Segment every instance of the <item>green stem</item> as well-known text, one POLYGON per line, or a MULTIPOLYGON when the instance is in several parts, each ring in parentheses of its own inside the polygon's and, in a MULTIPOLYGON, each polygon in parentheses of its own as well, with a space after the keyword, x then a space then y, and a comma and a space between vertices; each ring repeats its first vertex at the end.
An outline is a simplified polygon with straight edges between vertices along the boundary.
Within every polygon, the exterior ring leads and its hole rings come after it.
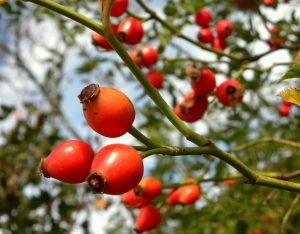
POLYGON ((281 138, 276 139, 269 137, 264 137, 257 139, 243 144, 238 146, 233 149, 232 148, 232 152, 236 152, 241 151, 254 146, 258 144, 269 142, 273 142, 286 145, 300 149, 300 144, 289 140, 283 139, 279 139, 281 138))
POLYGON ((161 145, 157 143, 156 143, 147 137, 143 134, 137 129, 133 126, 129 129, 128 133, 130 134, 142 143, 151 148, 155 148, 163 146, 161 145))
POLYGON ((103 35, 103 30, 101 25, 90 19, 74 11, 69 8, 62 5, 51 0, 27 0, 41 6, 43 6, 64 16, 69 18, 83 25, 100 34, 103 35))
POLYGON ((149 150, 142 153, 141 152, 141 157, 144 158, 148 157, 149 156, 157 154, 164 155, 174 156, 191 155, 198 155, 209 154, 210 150, 210 148, 208 147, 180 147, 166 146, 162 146, 164 147, 154 148, 149 150))
POLYGON ((297 194, 290 205, 288 209, 283 217, 281 224, 281 234, 287 233, 285 231, 288 220, 292 213, 292 212, 300 199, 300 194, 297 194))

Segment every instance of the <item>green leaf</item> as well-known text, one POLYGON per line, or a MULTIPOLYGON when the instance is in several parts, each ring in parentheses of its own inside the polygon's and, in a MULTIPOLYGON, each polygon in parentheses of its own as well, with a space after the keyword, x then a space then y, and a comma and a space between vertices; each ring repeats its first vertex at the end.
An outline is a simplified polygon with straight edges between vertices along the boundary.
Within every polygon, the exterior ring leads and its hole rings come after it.
POLYGON ((286 73, 281 79, 280 81, 286 80, 287 79, 296 78, 300 78, 300 61, 299 61, 295 63, 294 63, 286 73))
POLYGON ((99 60, 98 59, 94 59, 89 61, 88 61, 83 64, 78 68, 77 69, 77 73, 81 74, 85 73, 89 73, 90 72, 94 69, 95 69, 99 62, 99 60))

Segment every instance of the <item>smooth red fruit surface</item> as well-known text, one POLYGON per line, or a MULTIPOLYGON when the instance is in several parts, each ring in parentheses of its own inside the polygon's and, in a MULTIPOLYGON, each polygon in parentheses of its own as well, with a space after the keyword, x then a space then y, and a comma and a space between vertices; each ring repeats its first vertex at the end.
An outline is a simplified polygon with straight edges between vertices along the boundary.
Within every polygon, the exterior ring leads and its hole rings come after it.
POLYGON ((270 48, 278 48, 280 44, 284 43, 285 42, 285 38, 283 36, 279 36, 277 37, 273 37, 268 40, 268 45, 269 43, 270 48))
POLYGON ((132 60, 140 67, 146 67, 148 68, 156 63, 158 59, 158 54, 155 48, 154 48, 150 45, 145 45, 139 48, 136 48, 130 51, 129 54, 132 60))
POLYGON ((174 111, 177 116, 182 120, 188 122, 194 122, 202 118, 202 117, 206 111, 208 106, 208 101, 206 96, 196 96, 194 92, 191 92, 184 97, 183 101, 182 101, 175 106, 174 111))
POLYGON ((216 81, 214 72, 207 68, 204 68, 200 70, 198 78, 191 81, 191 84, 196 96, 204 96, 209 94, 214 91, 214 90, 216 86, 216 81))
POLYGON ((279 109, 279 113, 281 117, 285 117, 289 116, 290 112, 290 106, 285 105, 281 105, 279 109))
POLYGON ((179 204, 179 198, 180 192, 179 194, 178 189, 170 189, 168 196, 166 201, 167 201, 168 204, 173 205, 179 204))
POLYGON ((118 38, 120 42, 123 42, 129 45, 134 45, 139 43, 142 39, 144 34, 142 22, 137 19, 133 17, 129 17, 122 20, 118 27, 118 38))
POLYGON ((110 16, 117 17, 121 16, 127 9, 128 5, 128 0, 114 0, 113 4, 111 9, 110 16))
POLYGON ((73 184, 85 182, 86 179, 89 174, 91 165, 93 160, 94 156, 93 150, 89 144, 83 141, 79 140, 68 140, 58 145, 46 158, 42 159, 40 168, 42 173, 45 177, 51 177, 66 183, 70 183, 73 184))
POLYGON ((212 29, 208 28, 203 28, 199 29, 199 30, 197 34, 197 38, 199 42, 204 43, 213 43, 214 37, 212 29))
POLYGON ((293 105, 293 103, 285 100, 283 100, 282 103, 282 105, 287 106, 289 107, 293 105))
POLYGON ((243 97, 243 87, 238 80, 226 80, 217 87, 216 92, 216 96, 219 102, 223 104, 225 106, 234 106, 238 103, 242 101, 243 97))
POLYGON ((211 22, 212 21, 212 17, 210 12, 205 9, 201 9, 197 11, 195 15, 195 23, 203 28, 207 28, 211 22))
POLYGON ((196 184, 190 184, 182 186, 178 189, 179 196, 178 199, 179 203, 185 205, 189 205, 193 204, 199 199, 201 192, 201 191, 200 187, 196 184))
POLYGON ((273 26, 270 30, 271 33, 274 34, 278 34, 279 32, 279 27, 277 25, 273 25, 273 26))
POLYGON ((150 71, 145 75, 146 77, 153 86, 158 89, 161 89, 163 85, 163 80, 164 80, 163 76, 159 71, 155 70, 152 70, 150 71))
POLYGON ((218 21, 215 27, 216 29, 216 31, 219 37, 224 38, 225 38, 232 34, 233 30, 234 30, 234 26, 230 21, 226 19, 221 19, 223 20, 218 21))
POLYGON ((90 84, 82 90, 79 96, 78 96, 83 106, 83 110, 84 116, 89 126, 96 132, 104 136, 109 137, 117 137, 121 136, 127 132, 132 125, 134 121, 135 117, 135 110, 133 105, 127 96, 122 92, 112 88, 101 87, 97 84, 90 84))
POLYGON ((129 208, 138 208, 143 206, 147 204, 149 204, 150 200, 149 198, 143 196, 137 195, 134 189, 131 189, 131 190, 127 192, 122 195, 121 200, 124 205, 129 208))
POLYGON ((263 0, 264 5, 268 7, 272 7, 275 6, 276 2, 276 0, 263 0))
POLYGON ((158 209, 155 207, 151 205, 147 205, 142 207, 137 215, 135 223, 135 228, 134 228, 136 232, 141 232, 148 231, 154 229, 158 227, 161 221, 161 215, 158 209))
POLYGON ((140 48, 140 52, 142 57, 142 65, 145 67, 149 67, 153 65, 157 62, 158 58, 158 55, 157 50, 150 45, 145 45, 140 48))
POLYGON ((160 195, 162 188, 160 181, 155 178, 151 177, 147 177, 142 179, 136 188, 134 188, 135 193, 139 195, 140 196, 145 197, 151 200, 155 199, 156 197, 160 195))
MULTIPOLYGON (((106 39, 101 35, 95 32, 93 32, 92 35, 92 43, 96 46, 98 46, 105 49, 110 50, 112 49, 112 47, 106 39)), ((118 26, 116 25, 111 25, 113 33, 116 35, 117 35, 117 30, 118 26)))
POLYGON ((127 192, 136 187, 142 178, 143 174, 143 164, 142 159, 137 151, 133 147, 123 144, 111 144, 102 148, 95 156, 93 162, 91 166, 90 174, 87 179, 89 185, 92 190, 96 193, 103 193, 113 195, 118 195, 123 194, 127 192))
POLYGON ((215 39, 214 37, 212 44, 212 48, 218 50, 224 50, 227 46, 226 42, 224 38, 216 37, 215 39))

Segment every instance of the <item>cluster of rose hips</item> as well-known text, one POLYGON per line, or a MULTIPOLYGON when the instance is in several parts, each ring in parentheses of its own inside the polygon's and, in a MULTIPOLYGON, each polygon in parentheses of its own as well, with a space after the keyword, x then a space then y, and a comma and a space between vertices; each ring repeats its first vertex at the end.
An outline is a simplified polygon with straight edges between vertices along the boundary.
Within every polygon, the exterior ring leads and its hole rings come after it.
POLYGON ((285 42, 285 38, 281 35, 280 34, 280 30, 278 26, 276 25, 275 25, 270 29, 271 37, 268 41, 267 41, 269 45, 270 48, 274 49, 278 47, 279 45, 284 43, 285 42))
POLYGON ((199 10, 198 10, 195 15, 195 23, 199 26, 200 26, 197 36, 199 42, 204 43, 210 44, 213 49, 221 50, 225 49, 227 45, 226 42, 226 38, 231 35, 234 29, 234 25, 228 20, 226 19, 222 19, 217 22, 214 28, 211 28, 210 25, 213 18, 210 12, 203 8, 199 10))
POLYGON ((238 103, 242 101, 243 97, 243 87, 239 81, 232 79, 224 80, 221 84, 217 86, 216 83, 215 73, 211 70, 209 68, 205 67, 198 69, 192 66, 188 66, 186 69, 186 73, 191 79, 191 83, 192 91, 185 95, 182 101, 177 104, 174 109, 175 114, 183 121, 192 123, 202 118, 206 111, 209 105, 208 98, 209 95, 214 94, 219 102, 225 106, 235 107, 238 103))
MULTIPOLYGON (((133 61, 141 68, 149 68, 155 64, 158 60, 158 54, 155 48, 150 45, 136 45, 140 43, 144 35, 144 31, 143 26, 141 21, 133 17, 129 17, 122 19, 119 25, 111 25, 112 30, 114 34, 120 42, 124 43, 130 46, 136 46, 136 48, 132 49, 129 54, 133 61)), ((146 77, 153 86, 158 89, 162 88, 164 79, 162 74, 156 69, 150 69, 145 75, 146 77)), ((128 0, 117 0, 113 3, 112 8, 109 16, 118 17, 124 14, 127 9, 128 5, 128 0)), ((95 46, 100 47, 106 50, 110 50, 113 48, 106 39, 101 35, 93 31, 92 36, 92 41, 95 46)))

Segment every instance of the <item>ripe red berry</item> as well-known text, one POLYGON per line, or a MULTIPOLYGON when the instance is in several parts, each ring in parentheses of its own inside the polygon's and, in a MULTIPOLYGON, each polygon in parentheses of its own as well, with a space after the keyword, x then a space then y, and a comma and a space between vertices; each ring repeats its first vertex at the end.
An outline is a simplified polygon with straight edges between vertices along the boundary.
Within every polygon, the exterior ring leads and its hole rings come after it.
POLYGON ((233 30, 234 30, 234 26, 230 21, 226 19, 221 19, 223 20, 218 21, 215 27, 216 29, 216 31, 218 35, 218 37, 223 38, 225 38, 232 34, 233 30))
POLYGON ((144 33, 142 23, 137 19, 133 17, 129 17, 122 20, 118 27, 118 38, 120 42, 123 42, 129 45, 133 45, 137 44, 142 40, 144 33))
POLYGON ((129 208, 138 208, 143 206, 147 204, 149 204, 150 200, 148 197, 137 195, 134 189, 131 189, 131 190, 127 192, 122 195, 121 200, 124 205, 129 208))
POLYGON ((167 203, 171 205, 175 205, 179 204, 179 198, 180 192, 179 194, 178 189, 170 189, 168 196, 166 202, 167 200, 167 203))
POLYGON ((207 28, 211 22, 212 21, 212 17, 210 12, 205 9, 201 9, 197 11, 195 15, 195 23, 203 28, 207 28))
POLYGON ((117 17, 121 16, 127 9, 128 5, 128 0, 114 0, 113 4, 111 9, 110 16, 117 17))
POLYGON ((279 32, 280 31, 278 26, 277 25, 273 25, 273 26, 270 30, 271 33, 274 34, 278 34, 279 32))
POLYGON ((155 199, 158 195, 160 195, 162 188, 160 181, 155 178, 151 177, 146 177, 141 180, 137 187, 134 188, 135 193, 139 195, 140 196, 145 197, 151 200, 155 199))
POLYGON ((137 151, 133 147, 123 144, 111 144, 106 146, 99 150, 94 159, 91 166, 90 174, 87 179, 87 181, 91 189, 96 193, 103 193, 113 195, 118 195, 123 194, 127 192, 136 187, 142 178, 143 174, 143 163, 142 159, 137 151))
POLYGON ((226 42, 224 38, 217 37, 215 38, 214 39, 212 43, 212 48, 217 50, 221 50, 221 51, 225 49, 227 46, 226 42))
POLYGON ((202 117, 207 109, 208 105, 208 101, 206 96, 196 96, 194 92, 191 92, 184 97, 183 101, 182 101, 175 106, 174 111, 177 116, 182 120, 188 122, 194 122, 202 118, 202 117))
POLYGON ((224 184, 228 186, 227 191, 228 192, 232 191, 234 184, 235 184, 240 181, 238 180, 240 179, 228 179, 224 181, 224 184))
POLYGON ((155 207, 151 205, 147 205, 142 207, 137 215, 135 223, 135 231, 139 233, 146 231, 148 231, 154 229, 158 227, 161 221, 161 215, 158 209, 155 207))
POLYGON ((263 0, 264 5, 268 7, 274 7, 276 3, 276 0, 263 0))
POLYGON ((230 106, 234 107, 237 103, 241 102, 243 98, 243 86, 236 80, 226 80, 217 87, 216 92, 216 96, 219 102, 223 104, 225 106, 230 106))
POLYGON ((213 43, 214 37, 212 29, 208 28, 200 28, 197 34, 197 38, 199 42, 204 43, 213 43))
POLYGON ((108 137, 117 137, 121 136, 127 132, 132 125, 135 118, 135 111, 133 105, 127 96, 123 93, 115 89, 111 88, 101 87, 97 84, 90 84, 82 90, 79 96, 78 96, 83 106, 83 110, 84 116, 88 124, 93 130, 102 135, 108 137))
POLYGON ((202 68, 204 69, 201 69, 197 78, 196 79, 192 79, 191 84, 196 96, 205 96, 213 92, 216 86, 216 81, 214 72, 207 68, 202 68))
POLYGON ((150 71, 145 75, 146 77, 153 86, 158 89, 161 89, 163 84, 163 80, 164 80, 163 76, 159 71, 155 70, 152 70, 150 71))
MULTIPOLYGON (((112 49, 112 47, 109 43, 102 35, 95 32, 93 32, 92 35, 92 43, 96 46, 98 46, 105 49, 110 50, 112 49)), ((113 33, 116 35, 117 35, 117 30, 118 26, 116 25, 111 25, 113 33)))
POLYGON ((189 185, 180 186, 182 187, 178 188, 178 194, 179 192, 178 201, 179 203, 185 205, 190 205, 195 203, 199 198, 200 197, 201 191, 200 187, 196 184, 187 184, 189 185))
POLYGON ((158 59, 158 54, 155 48, 154 48, 150 45, 145 45, 138 48, 134 49, 129 52, 129 54, 134 62, 140 67, 146 67, 148 68, 156 63, 158 59))
POLYGON ((278 48, 280 44, 284 43, 285 42, 285 38, 284 37, 279 35, 280 36, 277 36, 273 37, 268 40, 269 47, 275 49, 273 48, 278 48))
POLYGON ((73 184, 85 182, 86 179, 89 174, 91 165, 93 160, 94 156, 93 150, 89 144, 83 141, 79 140, 69 140, 60 144, 50 153, 48 157, 42 159, 40 168, 42 173, 45 177, 51 177, 66 183, 70 183, 73 184))
POLYGON ((290 106, 285 105, 281 105, 279 109, 279 113, 281 117, 285 117, 289 116, 290 112, 290 106))
POLYGON ((189 184, 183 185, 178 188, 175 190, 171 190, 167 198, 167 203, 171 205, 175 205, 179 204, 186 205, 194 204, 199 198, 201 194, 201 190, 199 186, 197 185, 193 179, 188 179, 187 182, 192 182, 189 184))

